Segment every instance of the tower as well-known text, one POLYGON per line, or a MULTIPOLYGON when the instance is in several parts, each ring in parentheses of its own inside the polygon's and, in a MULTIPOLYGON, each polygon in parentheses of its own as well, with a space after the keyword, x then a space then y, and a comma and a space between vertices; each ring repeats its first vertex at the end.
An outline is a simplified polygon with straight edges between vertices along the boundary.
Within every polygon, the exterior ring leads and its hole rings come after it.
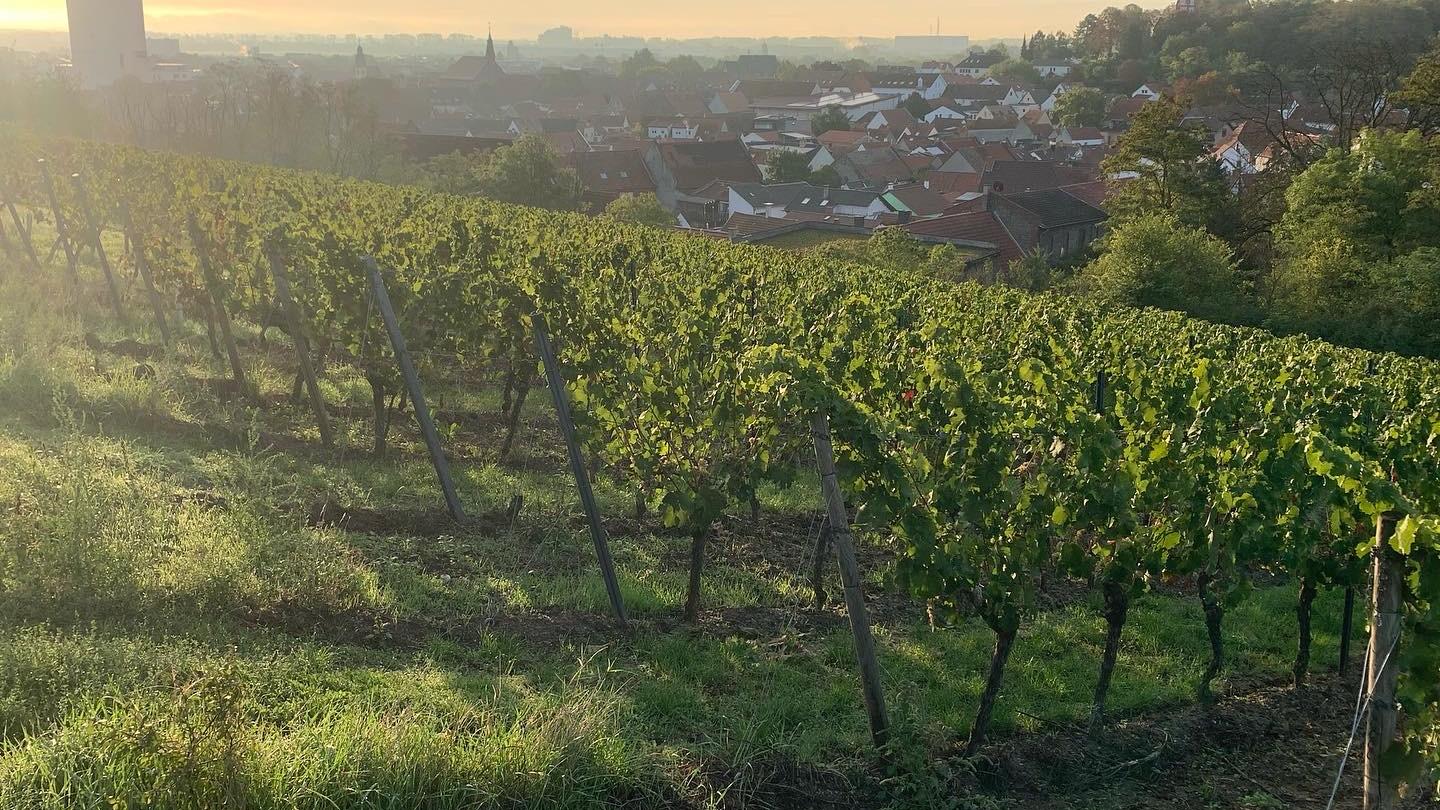
POLYGON ((354 63, 353 78, 358 81, 367 79, 370 75, 370 70, 368 60, 363 50, 363 46, 358 45, 354 59, 354 63))
POLYGON ((499 82, 504 75, 503 69, 499 66, 492 34, 487 31, 486 51, 477 79, 484 84, 493 84, 499 82))
POLYGON ((67 0, 67 6, 72 64, 82 86, 91 89, 107 86, 125 76, 147 77, 149 69, 144 22, 143 0, 67 0))

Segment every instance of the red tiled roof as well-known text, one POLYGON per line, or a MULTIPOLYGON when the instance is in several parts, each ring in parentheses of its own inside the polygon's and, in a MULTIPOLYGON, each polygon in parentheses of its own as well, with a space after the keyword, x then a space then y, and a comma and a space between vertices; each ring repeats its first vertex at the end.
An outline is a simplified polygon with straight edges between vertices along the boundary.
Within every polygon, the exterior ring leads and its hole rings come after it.
POLYGON ((788 221, 781 218, 774 218, 765 216, 740 213, 732 213, 725 224, 725 230, 736 236, 748 236, 787 227, 794 224, 794 220, 788 221))
POLYGON ((1084 183, 1061 186, 1059 188, 1068 193, 1095 207, 1100 208, 1108 195, 1108 188, 1106 180, 1100 179, 1084 183))
POLYGON ((575 152, 568 156, 568 160, 575 169, 588 192, 604 195, 617 195, 628 192, 640 193, 656 191, 640 150, 625 150, 586 152, 575 152))
POLYGON ((954 214, 931 219, 918 220, 899 227, 913 234, 938 238, 988 243, 997 246, 999 260, 1007 263, 1023 257, 1023 252, 1008 231, 992 213, 986 210, 969 213, 954 214))
POLYGON ((930 184, 930 188, 937 193, 947 195, 957 195, 969 193, 978 193, 981 187, 981 175, 976 173, 938 172, 932 172, 925 176, 930 184))
POLYGON ((700 188, 715 180, 724 180, 734 182, 761 182, 761 175, 739 139, 704 142, 658 141, 656 145, 679 190, 684 191, 700 188))
POLYGON ((818 135, 817 139, 821 144, 830 145, 853 145, 871 137, 867 132, 856 130, 831 130, 818 135))

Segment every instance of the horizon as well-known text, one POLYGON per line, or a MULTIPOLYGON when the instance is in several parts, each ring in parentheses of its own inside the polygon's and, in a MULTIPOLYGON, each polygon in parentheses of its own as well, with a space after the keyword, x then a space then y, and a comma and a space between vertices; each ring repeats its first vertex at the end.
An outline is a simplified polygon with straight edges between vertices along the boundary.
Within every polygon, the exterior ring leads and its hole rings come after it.
MULTIPOLYGON (((302 14, 276 0, 255 0, 238 9, 232 0, 145 3, 146 31, 193 36, 257 35, 269 36, 304 35, 464 34, 481 37, 491 30, 497 40, 531 40, 547 29, 568 25, 578 37, 604 36, 682 39, 741 38, 749 39, 819 37, 847 39, 934 35, 938 17, 940 36, 966 36, 973 40, 1017 39, 1037 31, 1071 31, 1086 14, 1100 11, 1106 4, 1092 0, 983 0, 960 15, 941 0, 924 0, 897 14, 874 16, 875 5, 854 0, 840 0, 779 6, 754 0, 741 0, 716 9, 714 15, 678 14, 657 0, 633 0, 618 8, 601 8, 574 0, 556 0, 514 8, 494 9, 487 16, 473 13, 454 0, 413 0, 400 12, 382 0, 313 0, 302 14), (813 22, 824 13, 823 30, 813 22), (680 16, 682 24, 660 22, 680 16), (337 28, 337 17, 346 23, 337 28)), ((11 0, 0 13, 0 28, 41 33, 67 33, 65 0, 11 0)), ((1165 7, 1170 4, 1149 2, 1147 8, 1165 7)))

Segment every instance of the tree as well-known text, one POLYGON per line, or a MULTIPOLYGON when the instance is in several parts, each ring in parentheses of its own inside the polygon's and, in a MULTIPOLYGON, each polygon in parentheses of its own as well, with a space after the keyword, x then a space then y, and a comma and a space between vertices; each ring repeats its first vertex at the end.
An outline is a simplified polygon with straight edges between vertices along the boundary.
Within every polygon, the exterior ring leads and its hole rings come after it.
POLYGON ((1106 303, 1133 306, 1147 306, 1187 312, 1204 318, 1227 321, 1244 320, 1243 302, 1233 257, 1225 242, 1166 213, 1150 213, 1122 223, 1102 239, 1102 254, 1082 271, 1081 286, 1091 296, 1106 303))
POLYGON ((422 166, 419 184, 429 189, 440 193, 456 195, 478 195, 481 189, 479 176, 489 157, 477 152, 456 151, 431 158, 422 166))
POLYGON ((1232 95, 1232 90, 1217 71, 1210 71, 1193 78, 1183 78, 1176 81, 1173 86, 1173 95, 1183 102, 1201 106, 1213 106, 1225 103, 1232 95))
POLYGON ((623 60, 620 67, 620 75, 622 79, 634 80, 653 73, 657 69, 661 68, 661 63, 648 48, 642 48, 623 60))
POLYGON ((843 179, 833 165, 827 165, 810 173, 809 180, 813 185, 827 187, 840 187, 844 185, 843 179))
POLYGON ((810 178, 809 161, 805 154, 785 149, 777 149, 771 151, 766 160, 766 172, 769 182, 781 183, 805 181, 810 178))
POLYGON ((1062 125, 1068 127, 1097 127, 1103 122, 1107 107, 1105 95, 1097 88, 1081 87, 1069 90, 1058 98, 1054 109, 1056 120, 1062 125))
POLYGON ((918 93, 912 93, 902 102, 902 107, 914 117, 917 119, 922 119, 931 112, 930 104, 918 93))
POLYGON ((665 209, 654 193, 637 194, 633 193, 624 193, 606 206, 603 212, 604 216, 630 223, 660 227, 667 227, 676 225, 676 217, 665 209))
POLYGON ((1349 153, 1335 149, 1301 173, 1286 192, 1287 209, 1276 229, 1277 264, 1272 280, 1270 317, 1275 325, 1365 347, 1440 356, 1440 331, 1436 318, 1437 273, 1433 262, 1440 254, 1440 194, 1434 190, 1440 177, 1440 135, 1428 138, 1414 130, 1403 132, 1367 132, 1349 153))
POLYGON ((1206 227, 1218 235, 1227 235, 1234 227, 1235 202, 1223 169, 1209 155, 1209 133, 1183 123, 1185 111, 1175 100, 1164 98, 1146 105, 1133 117, 1130 128, 1117 142, 1115 150, 1101 165, 1106 176, 1125 176, 1134 178, 1118 184, 1104 206, 1113 217, 1121 219, 1158 212, 1168 213, 1185 225, 1206 227))
POLYGON ((1026 253, 1022 258, 1012 261, 999 272, 997 281, 1007 286, 1030 291, 1039 291, 1047 289, 1054 283, 1054 272, 1047 255, 1040 249, 1026 253))
POLYGON ((1412 71, 1401 82, 1400 90, 1393 94, 1392 100, 1396 106, 1406 111, 1408 125, 1428 135, 1440 132, 1440 41, 1433 48, 1421 57, 1412 71))
POLYGON ((844 131, 850 129, 851 121, 839 106, 832 106, 827 108, 812 118, 811 123, 812 134, 818 136, 826 132, 834 130, 844 131))
POLYGON ((493 199, 525 205, 560 210, 579 210, 583 186, 574 170, 562 165, 559 157, 544 139, 536 135, 525 135, 512 144, 498 148, 478 171, 477 189, 480 194, 493 199))
POLYGON ((1028 62, 1017 58, 1009 58, 991 67, 989 74, 1002 84, 1030 86, 1039 82, 1040 78, 1038 70, 1028 62))

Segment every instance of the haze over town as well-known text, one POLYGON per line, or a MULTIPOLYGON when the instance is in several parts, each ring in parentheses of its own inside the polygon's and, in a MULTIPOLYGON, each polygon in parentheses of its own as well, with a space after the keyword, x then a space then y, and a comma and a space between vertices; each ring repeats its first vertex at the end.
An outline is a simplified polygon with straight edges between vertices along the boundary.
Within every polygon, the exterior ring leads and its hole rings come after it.
MULTIPOLYGON (((941 34, 967 35, 973 38, 1015 37, 1038 28, 1067 30, 1097 6, 1086 0, 977 0, 960 5, 934 0, 911 1, 883 14, 865 0, 844 0, 777 3, 753 0, 687 7, 683 14, 662 0, 631 0, 615 3, 589 3, 576 0, 545 0, 541 2, 477 4, 452 0, 417 0, 403 4, 379 0, 322 0, 301 4, 271 0, 199 0, 172 2, 146 5, 147 26, 153 31, 180 33, 468 33, 484 36, 489 25, 502 38, 530 39, 556 25, 565 24, 586 35, 665 37, 787 37, 828 36, 852 38, 934 33, 938 19, 941 34)), ((0 10, 0 29, 63 31, 67 27, 64 0, 8 0, 0 10)))

